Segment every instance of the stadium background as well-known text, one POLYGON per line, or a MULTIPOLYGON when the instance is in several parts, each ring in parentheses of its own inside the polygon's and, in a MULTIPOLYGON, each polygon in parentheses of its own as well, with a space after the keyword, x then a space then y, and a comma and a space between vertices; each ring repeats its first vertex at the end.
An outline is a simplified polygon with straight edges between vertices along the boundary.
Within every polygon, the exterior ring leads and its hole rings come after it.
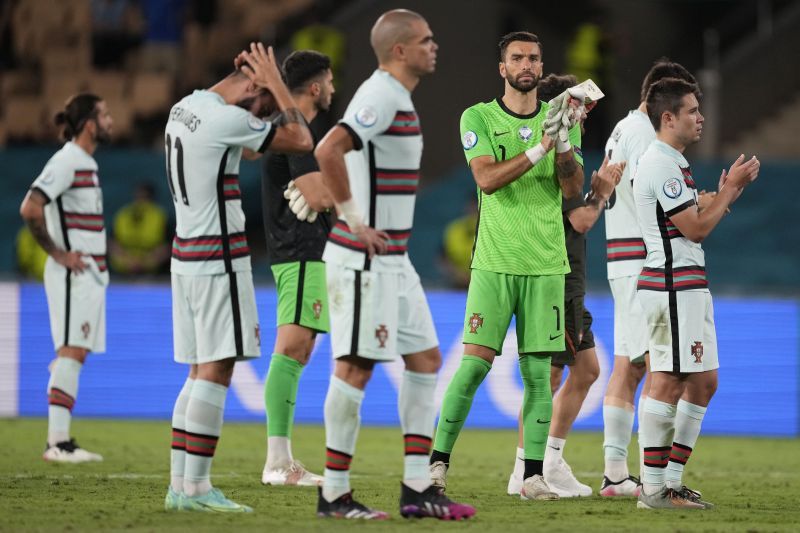
MULTIPOLYGON (((448 288, 448 277, 439 262, 444 224, 461 215, 475 188, 459 147, 458 120, 463 108, 501 93, 496 54, 497 36, 514 29, 530 29, 542 38, 545 72, 587 72, 608 95, 589 119, 584 147, 587 172, 599 164, 602 146, 614 123, 637 104, 641 79, 654 59, 665 55, 696 72, 705 95, 701 106, 707 120, 702 142, 688 155, 701 188, 714 189, 719 173, 738 153, 757 154, 763 162, 760 176, 704 245, 715 303, 722 365, 721 384, 703 428, 713 433, 796 436, 800 430, 800 299, 796 183, 800 168, 800 71, 792 59, 800 48, 800 1, 570 1, 569 17, 560 3, 496 1, 262 0, 128 2, 128 21, 109 37, 128 48, 124 54, 103 42, 91 10, 104 2, 19 0, 3 2, 0 12, 0 171, 5 192, 0 199, 0 402, 0 416, 46 416, 46 366, 52 355, 43 288, 16 272, 15 238, 21 226, 17 208, 27 188, 58 145, 50 119, 67 95, 90 88, 108 100, 115 120, 116 141, 97 151, 108 229, 114 213, 129 200, 133 184, 146 180, 155 184, 157 201, 172 213, 163 170, 162 131, 168 106, 194 87, 206 87, 228 71, 234 54, 253 38, 275 45, 282 58, 303 38, 326 36, 340 53, 336 74, 337 93, 332 111, 318 127, 337 119, 357 86, 376 65, 367 43, 369 28, 380 13, 395 6, 417 10, 428 19, 440 46, 437 72, 422 82, 414 95, 425 133, 423 172, 410 254, 427 287, 445 358, 438 399, 458 362, 464 293, 448 288), (308 28, 322 28, 309 37, 308 28)), ((108 302, 108 354, 91 359, 82 376, 76 417, 168 418, 185 370, 173 363, 168 278, 126 279, 113 275, 108 302)), ((258 164, 242 162, 241 183, 254 267, 265 357, 238 367, 227 408, 229 419, 263 421, 262 387, 274 335, 275 297, 262 244, 258 164)), ((611 302, 605 276, 603 227, 601 222, 589 235, 589 306, 595 315, 602 372, 575 427, 600 430, 602 396, 612 360, 611 302)), ((468 424, 474 427, 513 427, 522 389, 515 367, 512 328, 505 353, 480 392, 468 424)), ((319 423, 330 366, 328 340, 323 337, 302 380, 296 415, 299 423, 319 423)), ((397 423, 395 403, 398 366, 382 366, 370 386, 362 417, 367 424, 390 425, 397 423)))

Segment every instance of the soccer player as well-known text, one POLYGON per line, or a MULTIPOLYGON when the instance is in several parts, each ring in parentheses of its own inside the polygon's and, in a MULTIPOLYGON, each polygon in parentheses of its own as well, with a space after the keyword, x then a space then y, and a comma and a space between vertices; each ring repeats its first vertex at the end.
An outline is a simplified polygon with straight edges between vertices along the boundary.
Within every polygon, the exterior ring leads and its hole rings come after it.
POLYGON ((700 139, 704 119, 699 110, 697 86, 677 78, 665 78, 650 86, 646 98, 647 114, 656 132, 656 139, 640 158, 634 181, 634 199, 647 253, 637 286, 638 298, 648 320, 651 382, 641 421, 641 436, 644 449, 643 487, 636 506, 643 508, 707 509, 713 507, 664 474, 669 470, 682 470, 696 444, 707 407, 717 387, 719 367, 712 301, 706 277, 704 253, 700 244, 716 226, 747 185, 757 178, 760 164, 755 156, 745 162, 743 154, 720 177, 718 193, 705 209, 699 210, 697 206, 698 195, 690 167, 683 154, 685 149, 700 139))
POLYGON ((542 128, 549 105, 537 99, 537 85, 542 75, 542 55, 538 36, 527 32, 513 32, 502 37, 499 44, 500 57, 499 72, 505 83, 504 97, 469 107, 461 116, 461 135, 466 158, 478 187, 479 223, 471 266, 472 274, 467 297, 464 332, 464 356, 445 393, 431 459, 431 471, 433 482, 444 488, 452 450, 469 412, 475 392, 491 368, 493 360, 500 353, 512 315, 516 315, 520 372, 524 383, 523 422, 525 463, 521 499, 557 499, 542 476, 545 447, 552 411, 550 384, 550 354, 564 350, 564 276, 569 270, 562 221, 562 197, 572 200, 581 194, 583 183, 582 156, 572 146, 580 147, 580 131, 577 126, 554 141, 543 134, 542 128))
MULTIPOLYGON (((278 293, 277 336, 264 390, 267 421, 268 446, 266 463, 262 475, 262 483, 272 485, 319 486, 323 477, 308 472, 292 455, 291 435, 298 384, 303 368, 309 360, 317 333, 328 331, 328 306, 325 271, 322 255, 331 223, 329 214, 322 212, 311 222, 299 220, 285 197, 285 192, 294 186, 316 213, 332 207, 332 202, 324 187, 317 163, 312 153, 296 155, 283 154, 269 151, 262 169, 262 202, 267 250, 278 293)), ((329 109, 334 90, 330 58, 316 51, 295 51, 285 59, 282 68, 287 85, 306 123, 310 123, 318 113, 329 109)))
POLYGON ((165 501, 165 509, 226 512, 251 512, 251 508, 229 500, 210 483, 210 468, 222 427, 225 401, 235 362, 260 356, 259 328, 238 178, 239 165, 243 148, 262 153, 268 146, 274 151, 307 152, 312 149, 312 139, 302 116, 283 82, 271 48, 267 51, 259 42, 242 54, 241 67, 209 89, 196 91, 173 106, 165 130, 167 177, 176 211, 176 233, 171 264, 175 361, 190 365, 189 375, 175 403, 172 421, 171 481, 165 501), (260 119, 276 107, 281 113, 278 126, 260 119))
POLYGON ((70 98, 65 108, 55 116, 56 125, 63 128, 64 146, 52 156, 21 203, 20 213, 32 235, 48 255, 45 267, 44 282, 50 317, 50 327, 57 356, 50 366, 51 376, 47 386, 48 402, 48 438, 43 458, 48 461, 68 463, 102 461, 101 455, 81 449, 70 435, 71 413, 76 400, 80 374, 89 352, 101 353, 105 352, 105 296, 109 278, 106 260, 106 238, 103 216, 103 203, 97 164, 93 157, 98 145, 108 143, 111 137, 113 121, 105 101, 93 94, 83 93, 70 98))
POLYGON ((346 109, 343 119, 323 137, 315 152, 322 175, 340 216, 324 250, 331 313, 331 341, 335 363, 325 403, 326 467, 317 507, 318 516, 357 519, 387 519, 386 512, 373 510, 352 499, 349 471, 360 423, 360 406, 375 363, 391 361, 401 354, 406 367, 398 396, 398 407, 405 445, 404 474, 401 486, 400 512, 404 517, 467 518, 474 514, 474 507, 452 502, 431 483, 427 462, 433 430, 436 374, 442 362, 432 318, 419 278, 408 257, 407 245, 411 232, 422 149, 420 122, 410 96, 422 77, 435 71, 437 46, 426 20, 416 12, 400 9, 383 13, 371 30, 371 44, 378 61, 378 69, 361 85, 346 109))
MULTIPOLYGON (((655 138, 655 131, 647 116, 646 94, 652 84, 666 77, 675 77, 695 84, 695 78, 680 64, 661 59, 654 64, 643 79, 639 106, 617 123, 606 144, 605 153, 611 162, 627 161, 627 165, 620 181, 608 202, 605 214, 605 224, 607 243, 607 271, 614 304, 614 360, 612 373, 606 390, 603 408, 604 430, 604 475, 600 490, 600 496, 638 496, 640 490, 639 479, 629 474, 627 456, 633 424, 636 389, 644 376, 648 349, 648 338, 646 318, 636 297, 636 283, 647 253, 638 222, 633 197, 633 179, 639 158, 655 138)), ((650 378, 646 378, 639 401, 639 423, 641 428, 642 411, 646 400, 650 378)))
MULTIPOLYGON (((590 496, 593 489, 577 480, 563 457, 567 436, 589 390, 599 375, 599 368, 591 326, 593 317, 584 306, 586 267, 586 232, 593 227, 620 178, 625 166, 624 162, 608 165, 606 159, 599 170, 593 174, 590 193, 585 200, 582 195, 562 201, 563 223, 570 270, 565 279, 565 332, 566 350, 552 354, 551 365, 551 390, 554 394, 560 385, 564 366, 569 366, 568 376, 559 393, 553 400, 553 413, 545 453, 543 471, 545 480, 552 491, 562 497, 590 496)), ((550 74, 539 82, 537 89, 539 99, 548 102, 577 83, 575 76, 550 74)), ((510 477, 507 492, 512 495, 519 494, 523 484, 524 464, 523 432, 520 424, 518 445, 514 470, 510 477)), ((586 114, 579 122, 583 136, 586 114)))

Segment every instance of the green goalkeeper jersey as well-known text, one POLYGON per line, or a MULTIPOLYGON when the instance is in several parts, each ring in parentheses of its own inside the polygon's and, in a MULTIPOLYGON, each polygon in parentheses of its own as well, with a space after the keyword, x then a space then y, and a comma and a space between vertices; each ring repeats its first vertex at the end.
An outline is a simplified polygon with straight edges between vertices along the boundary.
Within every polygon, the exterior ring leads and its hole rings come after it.
MULTIPOLYGON (((551 150, 534 166, 517 179, 489 195, 478 189, 479 218, 471 268, 512 275, 552 275, 565 274, 570 271, 566 252, 562 213, 562 197, 555 170, 555 150, 551 150)), ((548 104, 540 101, 536 110, 528 115, 520 115, 507 108, 501 98, 477 104, 465 110, 460 123, 462 142, 468 164, 475 157, 491 155, 497 161, 510 159, 541 142, 548 104)), ((582 166, 580 126, 576 125, 569 133, 577 162, 582 166)))

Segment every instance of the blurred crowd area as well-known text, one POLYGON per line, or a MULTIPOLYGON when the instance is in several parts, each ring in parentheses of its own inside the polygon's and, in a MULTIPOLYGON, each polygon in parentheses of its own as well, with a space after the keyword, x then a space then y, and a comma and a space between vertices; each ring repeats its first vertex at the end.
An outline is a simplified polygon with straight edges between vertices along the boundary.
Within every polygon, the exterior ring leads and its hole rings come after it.
MULTIPOLYGON (((545 73, 574 73, 580 81, 591 77, 607 95, 591 114, 582 146, 589 172, 600 164, 605 142, 616 122, 638 104, 642 77, 656 59, 665 56, 684 65, 697 76, 704 94, 701 104, 705 120, 702 142, 688 154, 702 188, 715 189, 720 171, 741 153, 757 154, 764 163, 759 183, 709 242, 710 264, 750 264, 748 269, 715 270, 714 279, 731 287, 777 288, 797 293, 798 233, 782 219, 793 208, 793 196, 785 194, 800 171, 800 72, 792 58, 800 47, 800 0, 573 0, 568 17, 562 5, 510 0, 115 0, 0 0, 0 167, 7 189, 0 202, 0 277, 12 273, 40 279, 44 257, 17 214, 23 195, 59 143, 53 117, 70 95, 91 90, 107 100, 114 120, 113 146, 98 150, 109 241, 110 266, 115 275, 164 275, 168 269, 173 212, 164 174, 163 128, 170 105, 196 88, 208 87, 233 70, 233 57, 255 39, 274 46, 280 61, 293 49, 315 49, 331 57, 336 91, 331 110, 320 114, 311 126, 319 138, 336 119, 363 80, 375 69, 375 57, 368 43, 370 27, 384 10, 403 7, 425 14, 439 45, 437 71, 413 92, 425 134, 421 182, 410 254, 425 283, 459 287, 466 286, 477 217, 474 182, 464 161, 458 119, 465 108, 500 95, 503 84, 497 73, 497 40, 507 31, 532 30, 542 39, 545 73), (760 238, 747 240, 750 253, 742 255, 739 241, 756 230, 760 238)), ((261 220, 260 164, 244 163, 239 172, 256 280, 270 281, 261 220)), ((605 234, 599 226, 588 235, 588 284, 605 288, 605 234)))
POLYGON ((57 134, 51 118, 70 95, 87 90, 100 95, 108 102, 114 118, 115 143, 145 145, 160 143, 164 116, 178 95, 209 84, 231 70, 234 54, 252 40, 277 43, 313 44, 316 35, 315 22, 334 3, 309 0, 4 0, 0 5, 0 145, 56 140, 57 134))

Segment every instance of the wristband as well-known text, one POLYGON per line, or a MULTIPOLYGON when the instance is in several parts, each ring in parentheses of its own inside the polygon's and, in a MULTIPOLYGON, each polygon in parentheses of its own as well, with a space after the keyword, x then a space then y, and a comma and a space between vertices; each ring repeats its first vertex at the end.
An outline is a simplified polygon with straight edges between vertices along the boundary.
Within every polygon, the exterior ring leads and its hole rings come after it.
POLYGON ((532 164, 532 165, 536 165, 546 154, 544 147, 540 143, 524 152, 526 156, 532 164))
POLYGON ((337 204, 337 209, 341 217, 346 223, 350 229, 354 230, 359 227, 364 225, 362 216, 353 198, 351 198, 343 202, 337 204))

